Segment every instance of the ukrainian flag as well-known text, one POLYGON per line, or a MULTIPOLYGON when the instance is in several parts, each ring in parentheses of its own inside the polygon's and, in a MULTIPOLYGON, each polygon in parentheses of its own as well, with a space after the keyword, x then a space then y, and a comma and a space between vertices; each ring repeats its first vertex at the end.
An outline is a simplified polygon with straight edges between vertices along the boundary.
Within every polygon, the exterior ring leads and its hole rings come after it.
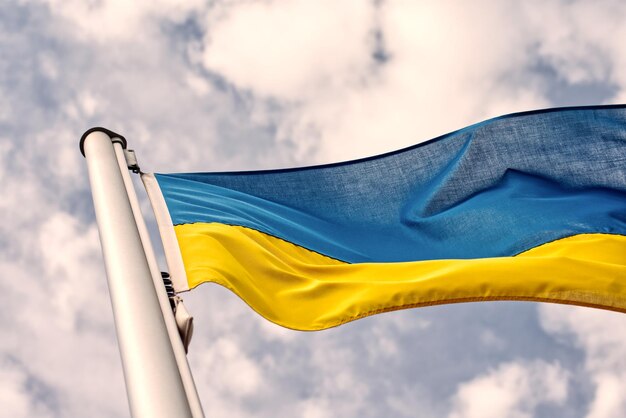
POLYGON ((188 290, 206 282, 214 282, 229 288, 260 314, 281 326, 303 330, 321 330, 376 313, 412 307, 458 302, 500 300, 529 300, 581 305, 626 312, 626 105, 551 109, 513 114, 492 119, 405 149, 356 161, 302 168, 246 172, 143 175, 166 248, 166 256, 177 292, 188 290))

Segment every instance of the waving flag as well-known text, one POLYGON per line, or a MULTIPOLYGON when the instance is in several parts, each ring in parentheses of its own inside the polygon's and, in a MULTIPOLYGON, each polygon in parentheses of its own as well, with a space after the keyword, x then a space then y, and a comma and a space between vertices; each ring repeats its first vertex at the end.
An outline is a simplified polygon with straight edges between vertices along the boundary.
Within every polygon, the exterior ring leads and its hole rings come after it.
POLYGON ((470 301, 505 300, 547 301, 626 311, 626 105, 552 109, 514 114, 492 119, 400 151, 349 162, 302 168, 250 172, 159 174, 143 176, 157 218, 176 291, 186 291, 207 281, 228 287, 265 318, 286 327, 304 330, 323 329, 376 313, 419 306, 470 301))

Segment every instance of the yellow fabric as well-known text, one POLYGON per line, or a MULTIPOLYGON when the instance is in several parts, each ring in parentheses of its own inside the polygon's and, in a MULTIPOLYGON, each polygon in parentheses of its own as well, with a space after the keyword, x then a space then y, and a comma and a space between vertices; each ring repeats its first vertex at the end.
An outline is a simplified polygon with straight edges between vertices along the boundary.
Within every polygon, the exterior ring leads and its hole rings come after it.
POLYGON ((605 234, 582 234, 547 243, 513 257, 475 259, 418 261, 414 262, 346 264, 252 229, 215 223, 195 223, 175 226, 190 289, 204 282, 215 282, 233 291, 261 315, 271 321, 288 328, 303 330, 321 330, 376 313, 406 308, 447 303, 494 300, 529 300, 581 305, 626 312, 626 236, 605 234))

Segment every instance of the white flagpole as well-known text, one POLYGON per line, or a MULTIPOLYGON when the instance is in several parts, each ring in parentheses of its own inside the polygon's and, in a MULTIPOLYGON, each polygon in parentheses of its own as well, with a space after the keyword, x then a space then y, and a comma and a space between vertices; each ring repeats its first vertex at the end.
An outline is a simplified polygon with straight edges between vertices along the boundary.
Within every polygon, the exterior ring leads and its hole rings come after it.
POLYGON ((112 305, 131 413, 133 417, 167 418, 176 417, 193 417, 174 351, 170 339, 139 232, 114 148, 114 142, 121 143, 125 148, 126 142, 122 137, 104 129, 97 128, 86 132, 81 139, 81 149, 86 157, 112 305))
POLYGON ((115 141, 113 144, 117 159, 127 191, 132 210, 135 216, 135 220, 144 249, 152 276, 153 283, 155 288, 170 339, 174 352, 192 414, 194 418, 202 418, 204 415, 201 404, 187 359, 186 353, 166 291, 150 238, 149 233, 142 214, 140 206, 128 168, 128 163, 124 154, 124 150, 121 143, 115 141))

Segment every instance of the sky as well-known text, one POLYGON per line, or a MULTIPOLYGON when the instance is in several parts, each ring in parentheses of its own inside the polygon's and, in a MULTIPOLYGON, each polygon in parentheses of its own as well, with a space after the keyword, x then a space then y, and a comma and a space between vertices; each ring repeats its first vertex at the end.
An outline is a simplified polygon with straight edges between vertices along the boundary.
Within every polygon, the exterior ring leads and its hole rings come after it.
MULTIPOLYGON (((0 303, 0 417, 128 417, 128 408, 85 163, 77 144, 83 131, 101 125, 126 136, 144 171, 173 172, 269 169, 342 161, 401 148, 505 113, 548 107, 626 102, 626 3, 619 0, 479 0, 475 1, 361 0, 136 0, 4 0, 0 5, 0 209, 0 303)), ((312 334, 283 329, 262 319, 235 296, 217 285, 204 285, 183 297, 197 324, 189 359, 207 417, 416 417, 481 418, 572 417, 605 418, 626 416, 626 315, 585 308, 523 302, 468 303, 387 313, 312 334)), ((138 188, 147 222, 154 225, 144 191, 138 188)))

